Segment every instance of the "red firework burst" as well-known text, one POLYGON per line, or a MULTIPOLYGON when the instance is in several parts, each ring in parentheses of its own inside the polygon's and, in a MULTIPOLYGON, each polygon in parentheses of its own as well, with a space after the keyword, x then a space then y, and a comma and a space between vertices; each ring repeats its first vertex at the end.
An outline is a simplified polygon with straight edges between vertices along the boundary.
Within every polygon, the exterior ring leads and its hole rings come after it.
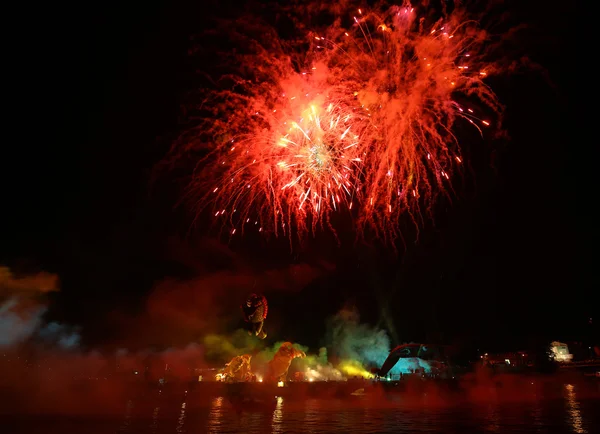
POLYGON ((490 125, 490 121, 477 115, 473 109, 458 102, 459 98, 477 101, 492 113, 499 113, 501 108, 494 93, 483 80, 496 69, 485 63, 482 56, 487 40, 487 33, 480 29, 477 22, 465 18, 463 11, 457 10, 436 20, 428 27, 407 1, 402 7, 394 6, 380 13, 357 10, 351 28, 345 29, 338 25, 315 37, 315 48, 324 51, 322 55, 331 72, 329 84, 336 89, 334 93, 347 94, 346 99, 357 98, 361 108, 368 112, 371 125, 364 140, 370 144, 365 170, 363 213, 359 215, 358 222, 361 227, 372 227, 380 237, 397 237, 400 217, 406 211, 416 214, 421 206, 430 208, 438 194, 448 191, 452 172, 463 163, 458 139, 454 133, 456 121, 464 120, 483 133, 482 128, 490 125))
POLYGON ((349 28, 338 23, 310 37, 314 46, 301 58, 310 59, 304 71, 295 70, 281 45, 257 51, 242 58, 244 69, 256 69, 253 78, 227 75, 227 85, 211 92, 204 107, 209 107, 199 126, 173 149, 178 154, 201 146, 209 151, 202 161, 202 169, 194 174, 189 191, 200 212, 211 205, 213 217, 233 235, 250 226, 261 232, 302 236, 323 226, 334 230, 331 218, 334 213, 349 209, 361 233, 367 228, 374 229, 376 236, 393 240, 398 234, 399 220, 406 211, 416 216, 422 206, 430 208, 438 194, 448 192, 453 171, 464 162, 454 128, 459 119, 468 122, 481 132, 492 121, 477 116, 473 109, 458 100, 462 95, 465 101, 476 100, 491 113, 499 113, 500 107, 494 94, 483 80, 496 70, 482 60, 487 34, 458 10, 426 24, 408 2, 401 7, 384 8, 369 12, 358 9, 349 28))
POLYGON ((360 136, 364 134, 361 110, 348 106, 345 102, 328 96, 326 88, 318 83, 323 74, 303 74, 299 73, 280 80, 277 85, 248 96, 219 92, 215 95, 216 106, 238 107, 229 114, 227 122, 210 124, 204 122, 204 128, 209 128, 212 137, 221 137, 220 141, 213 141, 207 160, 209 171, 202 170, 194 177, 190 192, 196 202, 200 209, 212 206, 213 218, 231 233, 242 232, 249 227, 265 233, 303 234, 330 225, 331 213, 351 208, 362 192, 362 162, 367 152, 360 136))

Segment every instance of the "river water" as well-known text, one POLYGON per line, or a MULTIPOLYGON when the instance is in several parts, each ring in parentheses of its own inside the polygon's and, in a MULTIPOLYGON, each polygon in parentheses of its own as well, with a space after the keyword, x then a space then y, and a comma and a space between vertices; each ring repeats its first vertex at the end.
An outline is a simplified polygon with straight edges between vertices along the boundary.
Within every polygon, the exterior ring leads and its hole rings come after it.
POLYGON ((560 384, 550 393, 511 390, 507 395, 487 387, 451 395, 439 394, 432 390, 421 390, 417 392, 362 394, 341 397, 297 396, 290 395, 274 397, 267 403, 239 403, 225 396, 212 396, 200 390, 167 394, 160 391, 134 397, 125 397, 113 406, 111 411, 101 411, 97 400, 88 402, 96 411, 82 411, 85 397, 75 412, 41 411, 37 414, 30 412, 18 416, 14 414, 3 416, 2 432, 7 434, 28 433, 92 434, 117 433, 127 434, 198 433, 451 433, 463 434, 480 433, 600 433, 600 385, 560 384))

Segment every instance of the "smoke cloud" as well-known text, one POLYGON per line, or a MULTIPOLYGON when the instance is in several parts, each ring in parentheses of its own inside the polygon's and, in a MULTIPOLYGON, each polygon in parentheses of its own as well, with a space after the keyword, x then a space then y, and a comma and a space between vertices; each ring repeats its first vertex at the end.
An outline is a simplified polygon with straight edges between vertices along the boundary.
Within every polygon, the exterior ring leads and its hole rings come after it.
MULTIPOLYGON (((207 239, 192 243, 186 243, 174 238, 169 244, 166 261, 177 265, 177 276, 168 276, 156 281, 146 297, 141 300, 135 311, 116 310, 111 312, 108 320, 116 346, 137 350, 142 350, 149 347, 157 348, 182 347, 191 342, 201 343, 206 335, 213 334, 229 334, 238 327, 241 319, 240 305, 250 292, 264 293, 267 298, 276 293, 298 292, 321 276, 331 272, 331 265, 324 263, 307 264, 309 263, 281 264, 265 263, 258 259, 246 258, 235 252, 226 245, 207 239)), ((269 321, 275 318, 270 314, 269 321)))
POLYGON ((46 310, 44 306, 25 306, 22 300, 18 298, 9 298, 3 302, 0 308, 0 347, 5 347, 14 345, 23 342, 33 335, 42 322, 42 317, 46 310))
MULTIPOLYGON (((392 349, 387 332, 365 323, 361 323, 358 311, 354 309, 343 309, 328 320, 326 338, 328 347, 331 351, 332 359, 339 363, 339 369, 351 376, 369 376, 370 368, 378 368, 382 366, 392 349)), ((431 372, 431 365, 426 361, 413 357, 400 359, 390 372, 392 374, 404 374, 413 372, 421 368, 426 372, 431 372)))
POLYGON ((65 325, 54 322, 44 325, 44 316, 47 311, 48 305, 47 294, 59 290, 59 280, 57 275, 44 272, 23 276, 15 276, 7 266, 0 266, 0 348, 9 347, 23 343, 33 339, 42 342, 54 343, 61 347, 75 347, 79 342, 80 338, 78 332, 65 325))
POLYGON ((85 330, 55 321, 46 321, 46 315, 51 302, 47 294, 59 291, 59 276, 43 272, 27 275, 16 275, 7 267, 0 267, 0 347, 3 351, 0 360, 0 369, 3 373, 0 388, 7 393, 10 403, 2 411, 40 411, 76 413, 81 405, 81 392, 85 390, 85 398, 102 406, 113 399, 124 397, 132 383, 141 382, 149 384, 188 382, 201 376, 211 375, 237 355, 251 353, 256 371, 262 373, 282 342, 268 345, 251 337, 245 330, 236 330, 241 318, 240 303, 249 292, 298 291, 329 268, 325 266, 302 264, 278 267, 265 267, 243 261, 227 248, 204 243, 199 255, 177 246, 181 261, 190 272, 186 278, 168 277, 156 283, 141 305, 140 313, 132 314, 121 310, 111 311, 106 319, 107 328, 115 334, 103 345, 93 347, 81 337, 85 330))
MULTIPOLYGON (((5 266, 2 273, 0 321, 1 327, 0 388, 6 398, 0 413, 64 414, 70 417, 96 414, 121 416, 128 400, 158 399, 159 391, 152 392, 153 386, 164 385, 169 393, 181 393, 200 378, 210 381, 233 357, 245 354, 252 355, 251 366, 259 381, 266 374, 268 364, 283 342, 268 343, 249 336, 245 330, 227 329, 226 321, 217 321, 218 314, 195 322, 184 315, 175 314, 165 315, 161 326, 172 320, 177 324, 170 331, 186 326, 196 327, 199 336, 180 345, 137 349, 126 347, 113 351, 87 350, 80 345, 79 330, 57 322, 45 322, 44 317, 48 304, 46 293, 59 290, 57 276, 44 274, 16 279, 5 266)), ((371 378, 371 367, 380 367, 388 356, 391 348, 390 339, 385 331, 361 322, 357 310, 343 309, 328 320, 324 347, 316 349, 295 343, 294 347, 306 353, 306 357, 292 360, 287 379, 314 381, 343 381, 354 377, 371 378)), ((504 399, 523 399, 523 381, 500 376, 491 377, 483 371, 463 378, 460 386, 464 393, 459 398, 479 402, 499 398, 492 386, 503 385, 504 399)), ((404 393, 415 394, 411 401, 419 405, 424 389, 430 403, 443 404, 451 401, 442 395, 447 392, 434 382, 421 382, 416 378, 407 380, 404 393)), ((175 302, 181 295, 171 298, 163 281, 158 287, 160 294, 152 294, 156 308, 148 313, 150 318, 157 318, 156 312, 189 312, 175 302), (159 299, 170 306, 158 306, 159 299)), ((419 368, 430 369, 428 363, 416 358, 399 359, 391 373, 407 373, 419 368)), ((196 288, 191 282, 218 282, 218 278, 181 282, 182 295, 196 288)), ((395 403, 387 399, 379 387, 372 405, 391 406, 395 403)), ((222 300, 216 292, 211 292, 211 300, 222 300)), ((197 394, 192 399, 203 400, 205 395, 197 394)), ((527 381, 531 390, 538 385, 527 381)), ((205 296, 198 296, 196 300, 206 301, 205 296)), ((169 337, 167 332, 160 339, 169 337)))

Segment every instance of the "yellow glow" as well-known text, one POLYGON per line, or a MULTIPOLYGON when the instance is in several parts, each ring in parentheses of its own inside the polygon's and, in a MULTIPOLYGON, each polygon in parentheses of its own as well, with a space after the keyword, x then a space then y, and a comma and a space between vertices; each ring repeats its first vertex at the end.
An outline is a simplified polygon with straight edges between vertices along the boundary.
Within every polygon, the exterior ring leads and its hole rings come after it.
POLYGON ((346 360, 341 362, 338 368, 341 372, 347 376, 352 377, 356 377, 356 376, 368 379, 374 378, 374 374, 366 370, 362 364, 356 361, 350 360, 346 360))
POLYGON ((283 381, 279 381, 277 384, 278 387, 284 387, 284 383, 283 381))

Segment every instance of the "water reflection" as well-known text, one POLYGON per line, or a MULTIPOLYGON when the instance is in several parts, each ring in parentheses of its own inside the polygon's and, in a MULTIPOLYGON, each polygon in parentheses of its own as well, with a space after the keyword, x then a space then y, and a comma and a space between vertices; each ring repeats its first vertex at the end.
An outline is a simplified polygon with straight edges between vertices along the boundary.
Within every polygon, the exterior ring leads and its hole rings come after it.
POLYGON ((304 427, 312 427, 318 421, 319 417, 319 408, 318 403, 315 399, 310 399, 305 402, 304 411, 304 427))
MULTIPOLYGON (((376 401, 336 398, 312 398, 304 399, 271 396, 265 401, 244 401, 240 408, 225 397, 208 397, 189 394, 182 403, 181 395, 156 400, 155 396, 136 400, 122 401, 125 405, 112 419, 64 421, 62 425, 56 422, 55 431, 64 434, 103 434, 117 431, 122 434, 213 433, 246 433, 250 434, 285 433, 407 433, 413 434, 438 432, 462 434, 497 433, 505 434, 563 433, 587 434, 595 431, 591 428, 598 425, 600 415, 597 411, 597 401, 586 398, 584 386, 559 384, 552 392, 550 399, 532 399, 505 402, 465 403, 425 406, 417 405, 407 397, 403 400, 380 399, 376 401)), ((43 432, 47 423, 40 419, 32 422, 30 429, 18 432, 43 432)), ((10 429, 1 432, 17 432, 10 429)))
POLYGON ((151 433, 153 434, 157 433, 158 427, 158 418, 160 411, 160 407, 155 407, 152 414, 152 419, 150 427, 151 433))
POLYGON ((129 432, 129 428, 131 424, 131 419, 133 408, 133 402, 132 400, 128 400, 126 406, 125 414, 123 422, 119 428, 119 432, 129 432))
POLYGON ((487 410, 486 418, 487 422, 486 431, 500 433, 500 417, 499 410, 495 405, 490 405, 487 410))
POLYGON ((541 403, 539 400, 535 400, 531 411, 532 425, 535 426, 538 431, 542 429, 544 425, 543 411, 542 410, 541 403))
POLYGON ((382 432, 383 422, 381 417, 381 412, 376 412, 369 408, 366 408, 363 414, 363 421, 371 421, 370 428, 375 432, 382 432))
POLYGON ((571 425, 573 432, 578 434, 582 434, 587 432, 583 427, 583 420, 581 414, 579 402, 576 400, 575 387, 571 384, 566 384, 565 387, 566 393, 567 409, 569 417, 569 421, 571 425))
POLYGON ((215 433, 220 432, 222 425, 223 412, 223 408, 224 398, 222 397, 212 398, 208 419, 207 427, 209 433, 215 433))
POLYGON ((181 433, 185 432, 184 427, 185 420, 186 414, 186 402, 182 402, 180 414, 178 420, 176 431, 177 433, 181 433))
POLYGON ((280 433, 284 432, 282 427, 283 423, 283 397, 279 396, 276 399, 276 406, 272 416, 272 433, 280 433))

